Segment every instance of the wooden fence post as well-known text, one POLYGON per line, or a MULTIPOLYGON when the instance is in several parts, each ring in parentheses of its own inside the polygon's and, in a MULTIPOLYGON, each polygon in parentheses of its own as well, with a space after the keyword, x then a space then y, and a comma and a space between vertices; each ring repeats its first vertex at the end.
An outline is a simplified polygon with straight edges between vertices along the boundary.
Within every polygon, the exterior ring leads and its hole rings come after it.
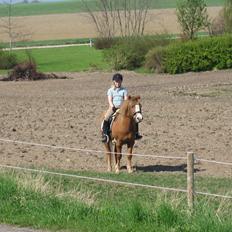
POLYGON ((188 205, 191 210, 194 208, 194 153, 192 152, 187 152, 187 187, 188 201, 188 205))

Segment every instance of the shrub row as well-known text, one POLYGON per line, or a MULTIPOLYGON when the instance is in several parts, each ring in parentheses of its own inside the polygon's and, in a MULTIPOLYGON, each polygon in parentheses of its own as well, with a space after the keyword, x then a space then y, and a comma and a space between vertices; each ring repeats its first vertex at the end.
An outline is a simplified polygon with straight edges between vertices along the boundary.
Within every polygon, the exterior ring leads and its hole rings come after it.
POLYGON ((144 36, 142 37, 139 36, 135 37, 129 37, 117 39, 110 49, 105 49, 104 54, 106 59, 110 64, 113 69, 117 70, 124 69, 131 70, 140 67, 144 64, 145 60, 145 57, 148 51, 152 48, 157 46, 161 46, 165 45, 169 43, 169 39, 162 36, 144 36))
POLYGON ((188 72, 204 71, 216 69, 225 69, 232 68, 232 36, 228 36, 208 38, 204 38, 198 39, 194 41, 183 42, 179 42, 169 45, 165 47, 157 47, 150 50, 146 56, 146 61, 145 66, 150 69, 154 70, 158 72, 165 72, 173 74, 188 72))

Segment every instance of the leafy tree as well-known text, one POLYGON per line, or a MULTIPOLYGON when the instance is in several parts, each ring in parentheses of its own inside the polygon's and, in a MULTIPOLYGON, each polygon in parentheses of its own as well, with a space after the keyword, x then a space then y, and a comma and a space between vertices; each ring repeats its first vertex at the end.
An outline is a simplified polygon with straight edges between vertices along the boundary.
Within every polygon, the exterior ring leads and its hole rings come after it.
POLYGON ((178 19, 179 22, 182 29, 183 34, 186 39, 193 39, 195 36, 196 32, 209 26, 209 19, 207 11, 206 4, 204 0, 179 0, 177 3, 177 7, 176 12, 178 19))

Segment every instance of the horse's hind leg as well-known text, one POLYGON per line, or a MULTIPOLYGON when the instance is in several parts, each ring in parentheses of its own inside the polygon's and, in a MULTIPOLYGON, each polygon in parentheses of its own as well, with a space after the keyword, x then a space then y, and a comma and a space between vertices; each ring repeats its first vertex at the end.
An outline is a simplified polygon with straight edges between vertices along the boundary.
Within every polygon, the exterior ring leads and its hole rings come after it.
POLYGON ((128 173, 132 173, 133 172, 132 163, 132 155, 133 145, 135 144, 130 144, 128 145, 127 154, 128 152, 127 157, 127 169, 128 173))
POLYGON ((107 171, 110 172, 112 171, 112 157, 111 152, 110 143, 106 144, 105 145, 106 152, 105 155, 106 153, 107 167, 107 171))
POLYGON ((115 167, 115 172, 118 174, 120 171, 120 161, 122 156, 121 152, 122 150, 122 146, 120 145, 115 145, 115 164, 116 162, 115 167))

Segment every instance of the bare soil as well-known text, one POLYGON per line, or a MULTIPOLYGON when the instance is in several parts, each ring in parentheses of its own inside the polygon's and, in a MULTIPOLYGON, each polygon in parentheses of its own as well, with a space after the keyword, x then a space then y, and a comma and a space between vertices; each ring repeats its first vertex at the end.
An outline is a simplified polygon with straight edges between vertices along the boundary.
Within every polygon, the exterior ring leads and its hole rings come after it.
POLYGON ((3 232, 47 232, 45 231, 37 230, 26 228, 14 227, 10 225, 0 225, 0 231, 3 232))
MULTIPOLYGON (((92 21, 87 13, 79 13, 75 14, 60 14, 48 15, 28 16, 18 17, 12 18, 14 25, 15 30, 21 35, 23 34, 25 38, 23 39, 36 40, 54 40, 59 39, 82 38, 93 38, 97 37, 97 32, 94 25, 92 21)), ((180 33, 180 28, 178 24, 175 9, 155 9, 148 12, 147 20, 147 24, 145 30, 145 34, 168 33, 180 33)), ((218 14, 222 7, 209 7, 208 10, 209 17, 213 19, 218 16, 218 14)), ((1 36, 1 41, 9 41, 7 35, 0 32, 1 36)))
MULTIPOLYGON (((59 73, 70 78, 63 80, 0 82, 0 138, 43 144, 93 150, 98 152, 73 151, 64 149, 56 149, 12 143, 0 141, 0 164, 4 164, 40 168, 47 168, 81 170, 92 170, 105 172, 107 167, 103 154, 104 148, 100 141, 100 125, 102 112, 106 110, 107 104, 106 91, 110 87, 112 73, 92 72, 94 73, 59 73)), ((143 140, 137 141, 133 153, 158 156, 176 156, 186 157, 186 151, 192 151, 196 154, 197 158, 227 162, 232 162, 232 155, 231 151, 232 145, 232 70, 227 71, 220 71, 200 73, 191 73, 180 75, 159 75, 155 74, 143 75, 132 72, 124 72, 124 85, 128 88, 130 95, 140 95, 143 108, 144 121, 140 125, 140 130, 143 135, 143 140)), ((134 167, 137 171, 150 172, 186 172, 186 160, 139 157, 134 156, 133 161, 134 167)), ((232 177, 232 166, 197 162, 196 171, 198 175, 204 175, 232 177)), ((126 158, 123 156, 122 165, 126 165, 126 158)))

